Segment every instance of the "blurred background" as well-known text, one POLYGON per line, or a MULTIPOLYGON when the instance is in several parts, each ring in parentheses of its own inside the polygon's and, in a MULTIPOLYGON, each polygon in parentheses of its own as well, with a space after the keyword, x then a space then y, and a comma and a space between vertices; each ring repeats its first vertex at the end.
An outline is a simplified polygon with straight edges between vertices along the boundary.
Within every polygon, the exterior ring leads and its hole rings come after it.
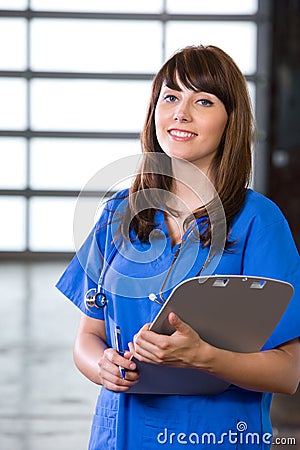
MULTIPOLYGON (((258 143, 255 148, 253 182, 254 188, 274 200, 286 215, 299 248, 300 240, 299 172, 300 164, 300 0, 115 0, 0 0, 0 370, 0 450, 80 450, 87 447, 88 435, 98 388, 87 381, 76 371, 72 359, 72 350, 79 314, 54 288, 55 282, 74 253, 73 234, 73 216, 78 194, 95 172, 119 158, 140 152, 139 135, 144 119, 152 78, 163 62, 176 50, 187 45, 199 44, 220 46, 234 58, 246 77, 258 126, 258 143)), ((300 391, 294 396, 275 395, 272 413, 275 434, 284 438, 297 437, 297 445, 281 441, 300 450, 300 391)), ((109 186, 104 184, 96 195, 101 197, 109 186)))

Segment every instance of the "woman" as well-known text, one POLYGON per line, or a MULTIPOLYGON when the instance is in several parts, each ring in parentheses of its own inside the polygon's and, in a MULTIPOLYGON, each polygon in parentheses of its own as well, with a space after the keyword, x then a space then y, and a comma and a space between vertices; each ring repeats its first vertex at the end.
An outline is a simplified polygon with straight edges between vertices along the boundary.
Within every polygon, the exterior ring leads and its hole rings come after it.
POLYGON ((106 204, 99 222, 58 283, 58 288, 81 309, 82 314, 74 351, 75 362, 80 371, 93 382, 102 386, 93 423, 89 449, 156 449, 164 445, 168 448, 220 445, 222 449, 243 448, 250 445, 256 449, 269 448, 272 441, 269 414, 273 392, 293 394, 298 386, 300 358, 299 256, 286 221, 279 209, 268 199, 248 188, 251 166, 252 115, 245 80, 233 60, 218 47, 186 47, 165 63, 153 81, 152 93, 142 137, 143 164, 129 191, 122 191, 106 204), (200 273, 262 276, 290 282, 295 287, 295 294, 284 316, 261 352, 244 354, 219 349, 205 342, 196 332, 172 312, 168 320, 176 330, 170 337, 149 332, 149 324, 160 309, 164 299, 177 283, 200 273), (140 381, 132 355, 140 361, 201 369, 230 383, 229 388, 217 395, 152 395, 130 394, 130 388, 140 381), (224 252, 218 247, 211 255, 210 251, 216 230, 213 213, 208 215, 207 195, 195 192, 194 186, 202 184, 204 175, 211 181, 222 203, 226 220, 224 252), (100 297, 106 306, 102 308, 84 305, 85 290, 96 288, 98 275, 101 283, 100 297), (122 331, 122 339, 127 351, 122 357, 115 348, 114 333, 118 325, 122 331), (209 265, 217 255, 218 261, 214 268, 209 265), (183 255, 194 255, 191 260, 183 255))

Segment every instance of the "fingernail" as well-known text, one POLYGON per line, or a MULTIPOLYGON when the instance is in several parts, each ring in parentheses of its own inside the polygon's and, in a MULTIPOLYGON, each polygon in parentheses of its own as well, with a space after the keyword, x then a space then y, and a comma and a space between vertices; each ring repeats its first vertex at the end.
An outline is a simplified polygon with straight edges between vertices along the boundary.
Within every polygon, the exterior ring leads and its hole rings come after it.
POLYGON ((130 368, 131 370, 135 370, 136 366, 133 362, 131 365, 130 363, 130 368))
POLYGON ((176 323, 178 319, 177 315, 174 313, 173 314, 173 318, 172 316, 173 323, 176 323))

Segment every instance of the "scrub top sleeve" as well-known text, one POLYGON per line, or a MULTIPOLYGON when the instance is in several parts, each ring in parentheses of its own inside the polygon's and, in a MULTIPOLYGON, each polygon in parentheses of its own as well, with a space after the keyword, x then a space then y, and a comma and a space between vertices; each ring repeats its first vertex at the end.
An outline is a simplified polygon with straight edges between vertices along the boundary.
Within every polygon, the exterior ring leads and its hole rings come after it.
POLYGON ((103 256, 105 245, 107 225, 107 215, 104 210, 99 222, 97 222, 84 243, 74 257, 55 286, 84 313, 89 316, 98 319, 104 320, 103 309, 95 308, 86 309, 84 301, 85 293, 92 288, 97 288, 97 285, 103 265, 103 256))
POLYGON ((263 350, 274 348, 282 344, 300 336, 300 258, 288 224, 284 217, 264 227, 253 226, 249 235, 244 255, 244 261, 243 274, 251 276, 259 276, 271 278, 287 282, 291 284, 294 288, 294 295, 288 307, 274 331, 264 346, 263 350))

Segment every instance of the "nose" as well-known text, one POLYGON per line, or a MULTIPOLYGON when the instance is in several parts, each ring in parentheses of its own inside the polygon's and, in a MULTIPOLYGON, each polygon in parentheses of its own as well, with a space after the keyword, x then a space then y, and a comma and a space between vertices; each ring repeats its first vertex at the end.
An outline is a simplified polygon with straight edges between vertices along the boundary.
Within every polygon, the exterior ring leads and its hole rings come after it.
POLYGON ((187 105, 182 103, 183 104, 178 105, 178 107, 175 112, 174 110, 173 118, 175 121, 180 123, 189 122, 191 119, 190 113, 189 113, 187 105))
POLYGON ((175 121, 178 121, 180 123, 187 122, 190 120, 186 117, 187 116, 181 113, 175 113, 173 117, 175 121))

